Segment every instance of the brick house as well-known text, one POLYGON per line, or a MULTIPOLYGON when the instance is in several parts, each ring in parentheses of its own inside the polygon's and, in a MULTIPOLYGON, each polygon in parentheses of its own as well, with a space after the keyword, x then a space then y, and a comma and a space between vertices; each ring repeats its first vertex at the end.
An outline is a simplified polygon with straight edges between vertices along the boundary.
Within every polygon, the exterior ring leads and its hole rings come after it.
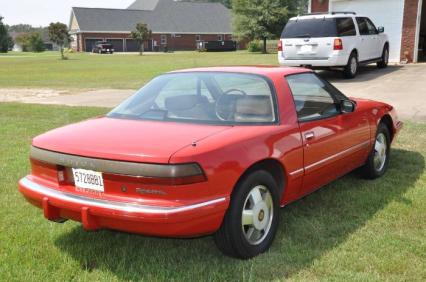
POLYGON ((72 8, 69 26, 70 32, 73 39, 71 46, 76 51, 90 52, 97 41, 107 41, 112 43, 116 52, 135 52, 139 50, 137 42, 130 37, 131 31, 135 29, 136 23, 145 22, 152 31, 152 39, 144 43, 145 50, 150 51, 157 50, 161 51, 165 49, 172 50, 195 50, 199 41, 232 40, 231 15, 230 10, 220 3, 199 3, 171 0, 137 0, 126 9, 83 8, 77 7, 72 8))
POLYGON ((352 11, 370 17, 377 26, 384 26, 390 40, 390 60, 396 62, 404 61, 411 62, 426 61, 426 0, 310 0, 309 8, 309 12, 347 11, 352 11))

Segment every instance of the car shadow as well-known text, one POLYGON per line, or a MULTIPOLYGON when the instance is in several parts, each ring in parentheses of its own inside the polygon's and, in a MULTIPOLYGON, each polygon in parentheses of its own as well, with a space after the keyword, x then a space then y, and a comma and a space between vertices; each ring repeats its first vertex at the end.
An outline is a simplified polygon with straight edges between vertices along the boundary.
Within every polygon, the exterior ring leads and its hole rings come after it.
POLYGON ((387 75, 400 70, 404 68, 404 66, 398 65, 390 65, 384 69, 379 69, 374 65, 368 65, 366 66, 362 66, 359 68, 357 76, 353 79, 347 79, 343 77, 342 71, 338 70, 322 70, 316 71, 320 76, 332 82, 346 83, 361 82, 365 82, 377 79, 385 75, 387 75))
POLYGON ((224 281, 247 280, 274 280, 287 278, 312 264, 317 259, 346 241, 349 236, 365 225, 367 221, 393 201, 399 201, 410 206, 410 201, 404 197, 405 192, 413 187, 424 171, 425 161, 422 155, 418 152, 396 149, 392 153, 392 158, 387 175, 374 181, 360 179, 356 171, 330 184, 316 192, 282 209, 279 230, 271 249, 266 253, 248 261, 237 260, 223 256, 216 248, 211 237, 206 237, 195 239, 166 239, 147 237, 111 231, 101 231, 92 233, 83 231, 81 227, 72 228, 70 232, 63 234, 55 240, 55 245, 62 251, 77 261, 83 271, 105 271, 113 274, 120 280, 197 280, 195 279, 224 281))

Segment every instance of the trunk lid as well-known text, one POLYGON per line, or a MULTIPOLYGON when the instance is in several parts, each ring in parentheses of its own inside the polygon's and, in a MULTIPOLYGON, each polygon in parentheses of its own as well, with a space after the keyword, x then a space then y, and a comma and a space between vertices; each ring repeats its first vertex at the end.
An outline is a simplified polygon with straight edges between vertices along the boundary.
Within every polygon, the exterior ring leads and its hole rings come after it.
POLYGON ((171 156, 179 150, 195 142, 230 128, 230 126, 221 126, 190 124, 167 122, 117 119, 113 118, 102 117, 102 118, 93 119, 70 125, 50 131, 33 139, 33 146, 43 149, 62 153, 96 158, 136 162, 161 163, 168 163, 171 156))

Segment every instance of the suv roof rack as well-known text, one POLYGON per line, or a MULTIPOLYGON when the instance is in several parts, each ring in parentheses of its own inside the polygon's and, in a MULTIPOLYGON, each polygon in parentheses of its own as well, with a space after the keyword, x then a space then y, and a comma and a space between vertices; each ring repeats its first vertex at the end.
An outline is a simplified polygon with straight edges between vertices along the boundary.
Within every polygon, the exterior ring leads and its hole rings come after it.
POLYGON ((336 14, 349 14, 356 15, 356 12, 350 11, 335 11, 330 13, 333 15, 336 14))
POLYGON ((345 14, 349 14, 356 15, 356 12, 348 11, 335 11, 331 12, 320 12, 306 13, 301 15, 301 16, 318 15, 328 15, 345 14))

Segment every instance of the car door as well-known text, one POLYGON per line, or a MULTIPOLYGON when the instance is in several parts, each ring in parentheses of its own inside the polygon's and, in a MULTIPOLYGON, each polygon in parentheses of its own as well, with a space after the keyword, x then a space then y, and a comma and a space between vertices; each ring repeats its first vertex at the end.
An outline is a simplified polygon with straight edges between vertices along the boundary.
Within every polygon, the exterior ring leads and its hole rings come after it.
POLYGON ((350 100, 333 86, 312 72, 287 76, 286 78, 292 93, 296 108, 301 136, 303 141, 304 161, 304 178, 300 196, 307 194, 363 164, 367 158, 370 144, 370 128, 366 113, 359 111, 344 113, 340 110, 340 100, 350 100))
POLYGON ((371 55, 373 59, 381 57, 382 53, 382 45, 378 30, 374 24, 369 18, 365 18, 369 32, 371 48, 371 55))
POLYGON ((359 44, 358 51, 359 61, 366 61, 370 60, 374 58, 374 53, 373 49, 375 48, 374 39, 374 35, 370 34, 369 25, 366 17, 357 17, 356 19, 359 31, 360 36, 359 37, 359 44))

